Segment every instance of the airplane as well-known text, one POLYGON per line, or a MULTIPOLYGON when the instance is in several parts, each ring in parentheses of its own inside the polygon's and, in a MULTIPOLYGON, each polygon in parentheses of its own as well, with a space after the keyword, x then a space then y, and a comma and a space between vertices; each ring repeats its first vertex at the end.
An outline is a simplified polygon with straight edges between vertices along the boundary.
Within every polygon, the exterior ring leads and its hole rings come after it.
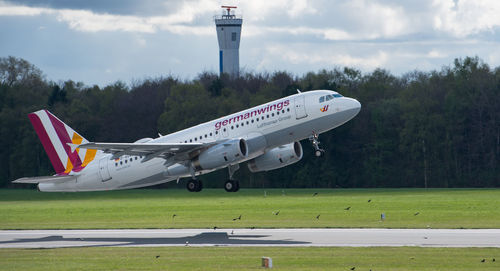
POLYGON ((100 143, 90 142, 47 110, 41 110, 28 114, 29 118, 56 172, 53 176, 17 178, 13 183, 27 183, 38 184, 38 191, 52 192, 103 191, 129 189, 155 185, 190 177, 186 188, 191 192, 200 192, 204 186, 198 176, 224 168, 228 169, 229 177, 224 186, 226 191, 235 192, 239 190, 239 181, 232 177, 239 168, 239 164, 245 162, 251 172, 269 171, 296 163, 303 157, 303 151, 300 140, 310 139, 316 156, 321 157, 325 150, 320 148, 319 135, 343 124, 355 117, 361 109, 361 105, 356 99, 344 97, 337 92, 329 90, 316 90, 298 93, 176 132, 156 138, 143 138, 131 143, 100 143))

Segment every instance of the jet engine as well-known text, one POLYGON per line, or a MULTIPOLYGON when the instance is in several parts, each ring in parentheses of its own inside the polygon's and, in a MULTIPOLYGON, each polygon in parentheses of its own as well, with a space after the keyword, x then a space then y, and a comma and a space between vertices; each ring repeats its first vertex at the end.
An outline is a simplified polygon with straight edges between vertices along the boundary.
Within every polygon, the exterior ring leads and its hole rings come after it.
POLYGON ((204 151, 197 157, 192 161, 193 165, 196 170, 210 169, 214 169, 227 166, 237 162, 247 157, 248 153, 248 147, 246 141, 243 139, 233 139, 235 140, 230 140, 211 147, 204 151))
POLYGON ((289 144, 288 144, 277 147, 270 150, 258 157, 249 161, 248 163, 248 167, 251 172, 255 172, 266 171, 277 169, 298 162, 302 158, 303 154, 302 147, 299 142, 294 142, 289 144))

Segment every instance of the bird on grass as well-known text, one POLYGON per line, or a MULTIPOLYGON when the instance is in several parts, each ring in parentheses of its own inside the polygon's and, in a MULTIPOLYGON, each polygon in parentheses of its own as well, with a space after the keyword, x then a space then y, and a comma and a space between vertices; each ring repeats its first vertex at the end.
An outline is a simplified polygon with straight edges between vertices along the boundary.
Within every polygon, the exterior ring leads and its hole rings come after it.
POLYGON ((371 199, 369 199, 368 202, 369 204, 371 201, 371 199))
POLYGON ((495 262, 496 261, 494 257, 492 260, 492 262, 495 262))
POLYGON ((351 207, 350 206, 344 209, 345 210, 350 210, 351 207))
POLYGON ((318 219, 319 221, 320 215, 319 213, 316 217, 317 221, 318 219))
POLYGON ((278 211, 273 214, 277 216, 278 214, 279 216, 280 211, 279 209, 278 211))
POLYGON ((355 270, 356 267, 352 267, 352 268, 349 269, 351 270, 355 270))
POLYGON ((178 215, 174 214, 173 213, 172 218, 174 218, 178 215))
POLYGON ((419 212, 417 212, 413 215, 415 216, 419 215, 419 212))
POLYGON ((313 197, 318 195, 318 192, 315 192, 313 195, 313 197))
POLYGON ((161 255, 156 255, 156 258, 159 258, 160 256, 161 255))
POLYGON ((249 228, 252 230, 256 228, 254 227, 249 228))
POLYGON ((484 263, 485 261, 485 259, 482 259, 481 262, 484 263))
POLYGON ((233 221, 240 220, 241 220, 242 215, 238 216, 240 217, 234 218, 233 217, 233 221))
POLYGON ((216 226, 214 226, 213 229, 216 230, 219 228, 216 226))

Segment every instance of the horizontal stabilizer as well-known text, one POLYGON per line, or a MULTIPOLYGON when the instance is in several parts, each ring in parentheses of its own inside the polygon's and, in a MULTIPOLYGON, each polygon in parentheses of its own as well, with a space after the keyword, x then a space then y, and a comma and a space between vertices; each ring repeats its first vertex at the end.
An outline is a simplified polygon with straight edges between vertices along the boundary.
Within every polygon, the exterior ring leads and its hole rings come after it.
POLYGON ((24 183, 28 184, 49 183, 60 183, 75 180, 77 176, 68 175, 66 176, 51 176, 31 177, 26 177, 18 179, 12 182, 13 183, 24 183))

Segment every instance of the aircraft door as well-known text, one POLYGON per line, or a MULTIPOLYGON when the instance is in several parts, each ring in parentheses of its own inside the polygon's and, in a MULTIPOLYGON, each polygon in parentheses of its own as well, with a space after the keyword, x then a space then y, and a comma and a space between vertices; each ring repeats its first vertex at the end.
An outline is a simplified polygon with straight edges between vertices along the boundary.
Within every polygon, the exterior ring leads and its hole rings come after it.
POLYGON ((296 119, 299 119, 307 117, 307 115, 305 107, 305 96, 302 95, 295 98, 294 102, 295 106, 296 119))
POLYGON ((101 178, 102 182, 104 182, 110 180, 111 178, 108 168, 109 160, 109 158, 104 158, 99 161, 99 171, 101 178))

